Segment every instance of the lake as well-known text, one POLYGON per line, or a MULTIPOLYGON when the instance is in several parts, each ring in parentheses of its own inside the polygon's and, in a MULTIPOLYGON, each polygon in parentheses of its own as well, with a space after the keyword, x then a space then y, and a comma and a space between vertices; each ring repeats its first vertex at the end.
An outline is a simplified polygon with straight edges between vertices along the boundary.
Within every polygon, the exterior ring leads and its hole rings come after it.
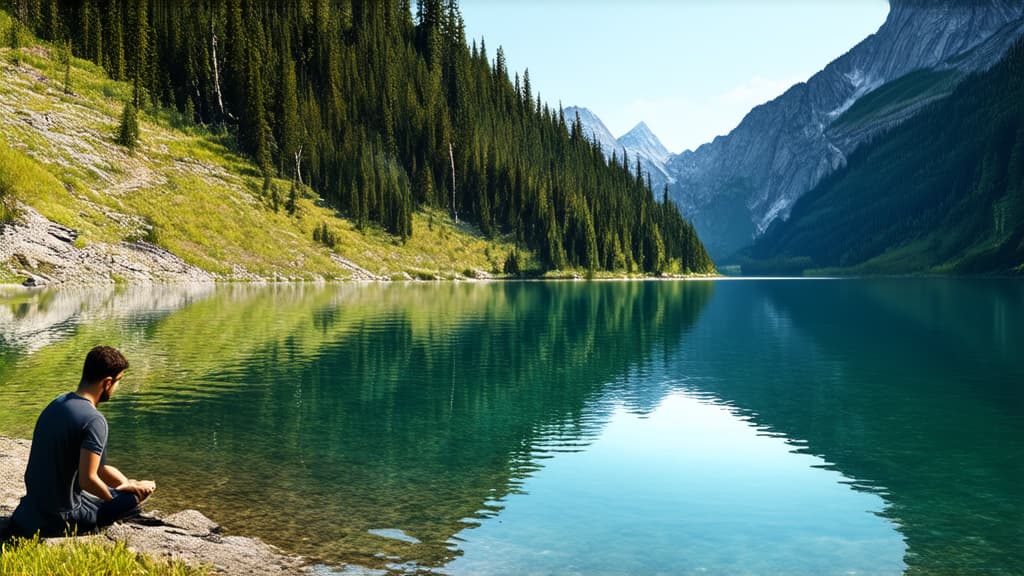
POLYGON ((80 289, 0 292, 0 434, 28 438, 38 412, 55 396, 76 386, 85 352, 100 342, 120 346, 132 364, 115 398, 102 407, 111 424, 110 461, 135 477, 156 479, 160 487, 149 507, 170 510, 193 507, 220 521, 228 532, 255 536, 333 567, 351 563, 382 570, 450 574, 1020 574, 1024 560, 1024 281, 994 279, 871 279, 297 285, 80 289))

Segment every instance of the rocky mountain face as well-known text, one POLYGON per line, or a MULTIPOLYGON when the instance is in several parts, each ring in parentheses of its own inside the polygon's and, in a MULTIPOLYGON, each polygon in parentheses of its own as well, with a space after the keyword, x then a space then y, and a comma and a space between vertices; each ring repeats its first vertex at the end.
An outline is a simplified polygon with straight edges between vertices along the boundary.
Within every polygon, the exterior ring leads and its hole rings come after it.
POLYGON ((607 157, 610 157, 612 150, 618 148, 618 143, 616 138, 605 125, 599 117, 588 109, 583 107, 569 106, 562 111, 567 125, 571 126, 577 113, 579 115, 584 132, 587 138, 596 143, 600 144, 607 157))
POLYGON ((674 178, 669 173, 665 165, 671 154, 649 128, 646 123, 642 121, 618 139, 619 149, 625 150, 632 162, 640 158, 642 171, 650 175, 652 187, 656 193, 660 192, 664 184, 673 182, 674 178))
POLYGON ((732 132, 698 148, 668 158, 665 171, 673 181, 670 194, 695 227, 716 262, 726 258, 762 234, 775 219, 787 217, 794 201, 846 162, 846 158, 860 143, 904 120, 929 103, 946 96, 967 73, 988 68, 1004 55, 1014 40, 1024 34, 1024 3, 1019 0, 891 0, 889 17, 879 30, 805 82, 795 85, 778 98, 754 108, 732 132))
POLYGON ((563 113, 567 123, 571 124, 578 112, 586 136, 591 140, 600 144, 606 157, 611 158, 613 150, 621 162, 624 151, 632 168, 639 157, 642 172, 650 176, 652 188, 658 194, 665 184, 673 182, 674 178, 668 171, 666 164, 672 156, 644 121, 639 123, 627 133, 618 138, 614 136, 597 115, 586 108, 572 106, 564 109, 563 113))

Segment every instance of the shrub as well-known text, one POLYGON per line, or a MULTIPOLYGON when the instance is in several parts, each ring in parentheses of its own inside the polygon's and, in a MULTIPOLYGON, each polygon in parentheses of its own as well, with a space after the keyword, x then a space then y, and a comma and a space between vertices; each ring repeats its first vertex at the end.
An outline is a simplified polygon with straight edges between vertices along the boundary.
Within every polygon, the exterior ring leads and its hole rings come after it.
POLYGON ((313 236, 314 241, 318 242, 332 249, 336 245, 337 239, 336 235, 327 226, 326 222, 322 222, 320 226, 314 227, 313 236))

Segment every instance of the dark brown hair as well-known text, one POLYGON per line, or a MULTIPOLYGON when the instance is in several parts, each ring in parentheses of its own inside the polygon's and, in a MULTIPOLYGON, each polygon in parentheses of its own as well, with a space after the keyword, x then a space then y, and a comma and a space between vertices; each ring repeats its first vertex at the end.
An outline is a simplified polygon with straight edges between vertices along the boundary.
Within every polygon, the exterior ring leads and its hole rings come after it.
POLYGON ((121 352, 111 346, 96 346, 87 354, 84 364, 80 385, 95 383, 107 377, 115 378, 120 373, 128 368, 129 364, 121 352))

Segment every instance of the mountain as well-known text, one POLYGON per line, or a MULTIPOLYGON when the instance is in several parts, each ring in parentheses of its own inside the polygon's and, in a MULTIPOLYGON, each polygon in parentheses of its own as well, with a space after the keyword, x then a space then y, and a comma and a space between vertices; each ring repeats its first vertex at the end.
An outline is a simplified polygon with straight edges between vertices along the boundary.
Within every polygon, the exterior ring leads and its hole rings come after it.
POLYGON ((713 258, 720 262, 762 234, 775 220, 787 217, 795 201, 827 176, 845 164, 850 153, 873 136, 907 119, 925 106, 944 97, 970 72, 983 70, 995 63, 1024 31, 1024 3, 1014 0, 973 0, 968 2, 913 0, 891 0, 889 15, 880 29, 806 81, 793 86, 778 98, 754 108, 732 132, 698 148, 670 158, 666 169, 676 180, 670 194, 695 226, 713 258))
POLYGON ((853 152, 848 163, 794 203, 788 220, 777 219, 744 255, 743 273, 798 273, 813 270, 877 273, 1024 273, 1024 38, 1013 46, 1004 60, 987 71, 968 77, 946 98, 927 107, 918 114, 853 152))
POLYGON ((627 149, 631 152, 635 152, 658 162, 664 162, 669 158, 670 153, 653 133, 645 122, 641 121, 635 127, 618 139, 618 143, 619 147, 627 149))
POLYGON ((650 175, 653 189, 658 192, 664 184, 675 181, 668 172, 665 164, 670 157, 670 153, 653 133, 645 122, 641 121, 632 129, 617 140, 619 149, 626 150, 630 159, 640 158, 642 171, 650 175))
POLYGON ((576 115, 579 115, 585 136, 591 141, 600 145, 605 155, 610 157, 611 151, 619 147, 615 137, 599 117, 587 108, 574 106, 571 106, 564 109, 563 114, 566 124, 571 125, 576 115))
POLYGON ((637 158, 640 159, 642 172, 650 176, 652 189, 656 192, 660 192, 666 183, 671 183, 675 179, 667 172, 666 163, 672 155, 645 123, 641 122, 621 137, 615 138, 599 117, 587 108, 573 106, 563 109, 566 122, 571 124, 578 112, 585 136, 601 146, 606 158, 611 158, 613 150, 621 162, 625 150, 631 170, 637 158))

